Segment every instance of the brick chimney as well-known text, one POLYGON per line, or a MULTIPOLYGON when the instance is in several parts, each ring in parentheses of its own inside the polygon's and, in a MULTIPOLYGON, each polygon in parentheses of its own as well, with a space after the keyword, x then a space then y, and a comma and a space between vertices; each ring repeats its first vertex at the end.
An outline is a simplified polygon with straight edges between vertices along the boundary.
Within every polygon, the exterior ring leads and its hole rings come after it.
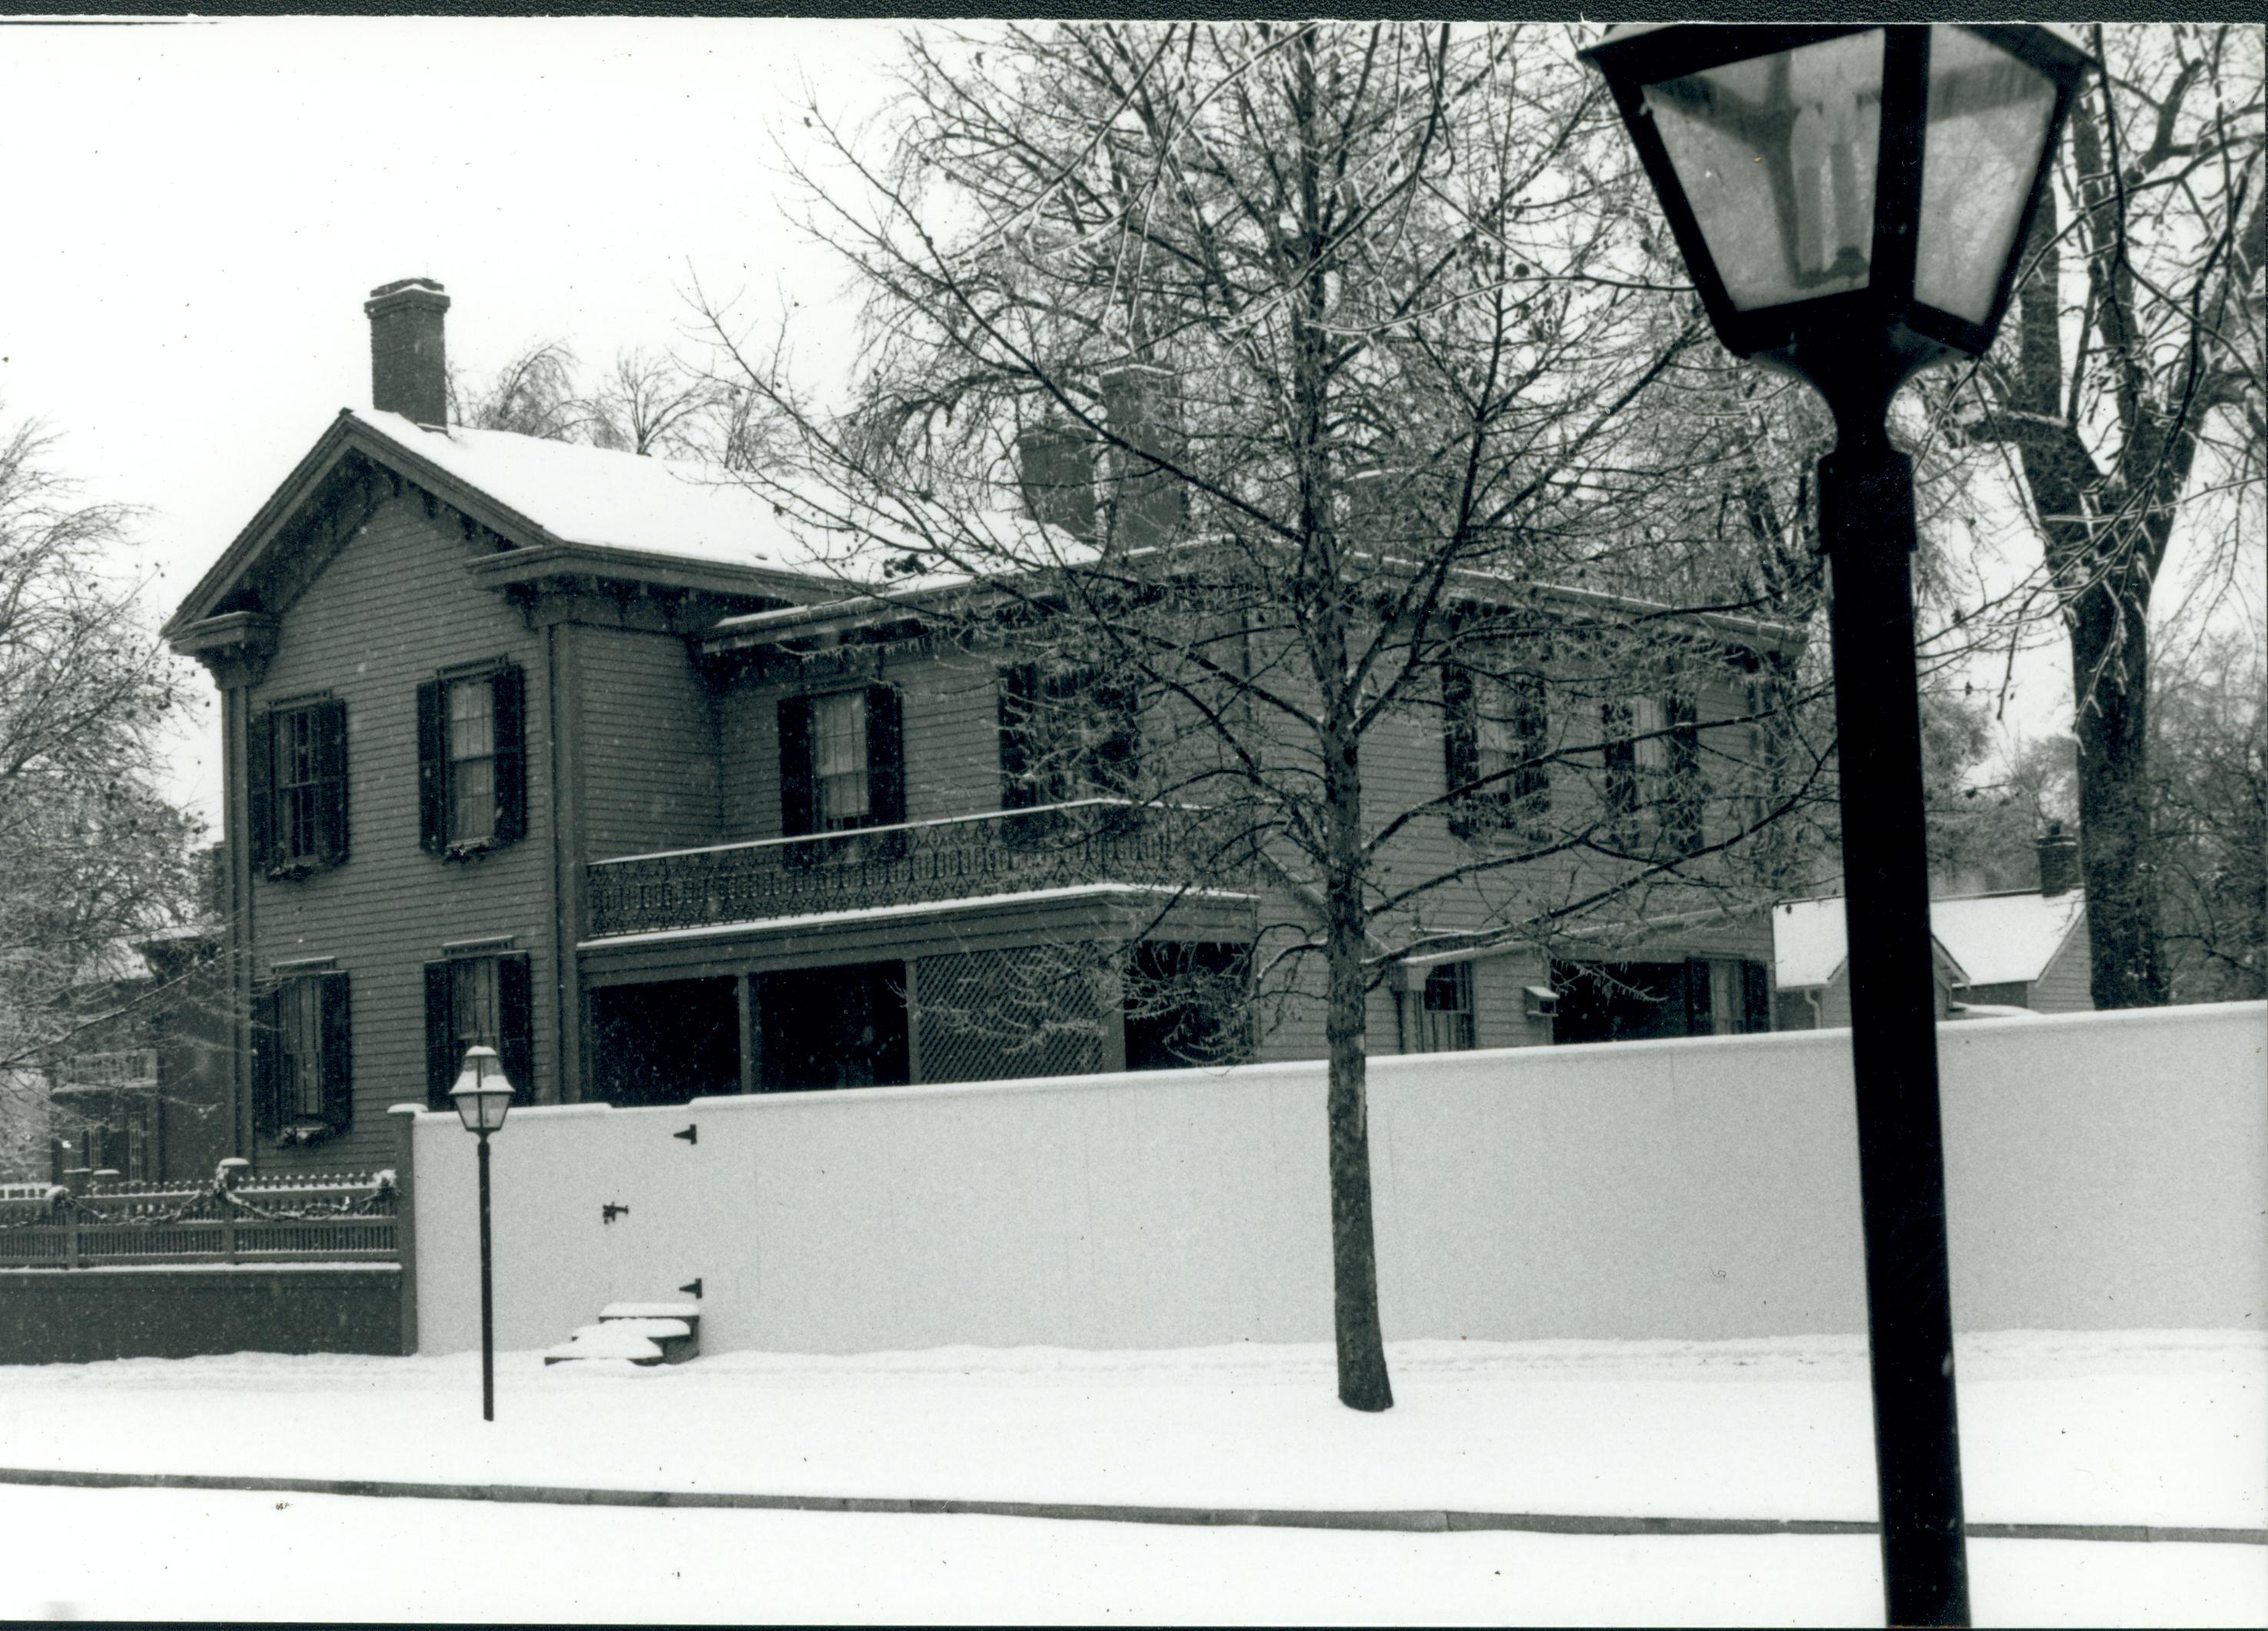
POLYGON ((1100 382, 1110 430, 1135 451, 1113 447, 1109 462, 1110 489, 1114 503, 1113 540, 1121 548, 1147 547, 1165 543, 1180 533, 1186 520, 1186 497, 1182 481, 1160 470, 1152 458, 1178 461, 1184 451, 1171 371, 1153 364, 1127 361, 1101 374, 1100 382))
POLYGON ((444 340, 444 316, 451 302, 438 282, 423 276, 389 283, 372 290, 364 308, 371 325, 372 405, 377 410, 396 412, 420 424, 438 428, 446 424, 447 382, 444 340))
POLYGON ((2065 834, 2060 821, 2051 821, 2044 835, 2036 842, 2042 896, 2051 898, 2067 893, 2080 885, 2078 841, 2065 834))
POLYGON ((1020 431, 1017 439, 1018 477, 1025 508, 1036 520, 1060 527, 1082 540, 1093 540, 1096 531, 1093 438, 1070 426, 1056 423, 1030 426, 1020 431))

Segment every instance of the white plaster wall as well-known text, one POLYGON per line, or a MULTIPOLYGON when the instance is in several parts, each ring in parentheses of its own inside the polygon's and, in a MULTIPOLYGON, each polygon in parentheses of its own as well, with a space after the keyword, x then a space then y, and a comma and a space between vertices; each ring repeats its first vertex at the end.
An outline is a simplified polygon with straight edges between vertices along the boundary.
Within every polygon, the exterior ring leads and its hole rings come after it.
MULTIPOLYGON (((672 1110, 519 1109, 494 1143, 498 1342, 508 1349, 550 1345, 616 1297, 655 1298, 702 1278, 704 1348, 830 1351, 1041 1344, 1096 1348, 1328 1339, 1330 1327, 1322 1064, 1300 1062, 1236 1069, 711 1099, 672 1110), (631 1209, 605 1225, 603 1201, 631 1209)), ((1372 1129, 1383 1315, 1388 1338, 1706 1338, 1861 1331, 1864 1311, 1847 1031, 1373 1060, 1372 1129)), ((1955 1319, 1962 1328, 2257 1327, 2268 1294, 2268 1003, 1958 1024, 1940 1028, 1955 1319)), ((450 1116, 424 1114, 415 1132, 419 1327, 425 1352, 454 1351, 478 1341, 472 1142, 450 1116)))

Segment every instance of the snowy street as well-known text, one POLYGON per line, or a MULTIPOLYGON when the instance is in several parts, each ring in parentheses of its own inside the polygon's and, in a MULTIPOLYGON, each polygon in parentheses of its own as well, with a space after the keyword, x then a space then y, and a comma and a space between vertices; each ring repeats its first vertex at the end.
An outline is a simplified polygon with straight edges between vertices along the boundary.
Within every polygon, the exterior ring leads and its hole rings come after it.
MULTIPOLYGON (((1371 1419, 1336 1406, 1322 1346, 1122 1354, 959 1349, 850 1357, 722 1355, 656 1371, 612 1364, 543 1368, 533 1353, 499 1356, 497 1422, 480 1422, 476 1355, 404 1359, 255 1355, 11 1369, 0 1389, 0 1466, 681 1490, 1225 1506, 1852 1520, 1874 1516, 1862 1345, 1822 1338, 1803 1342, 1395 1344, 1396 1410, 1371 1419)), ((0 1581, 0 1613, 401 1618, 1138 1620, 1863 1623, 1881 1610, 1872 1536, 1611 1538, 1519 1533, 1395 1534, 927 1516, 606 1509, 228 1492, 0 1488, 1 1524, 23 1544, 0 1581)), ((2147 1524, 2258 1531, 2268 1524, 2268 1342, 2224 1333, 2000 1333, 1964 1341, 1960 1357, 1967 1509, 1979 1524, 2147 1524)), ((2251 1623, 2268 1621, 2268 1547, 1986 1539, 1971 1543, 1979 1623, 2251 1623)))
MULTIPOLYGON (((1881 1594, 1873 1537, 1599 1538, 1500 1533, 1418 1535, 1259 1529, 1223 1530, 985 1517, 619 1510, 200 1492, 0 1488, 0 1521, 17 1544, 0 1590, 0 1616, 430 1620, 1062 1622, 1861 1625, 1880 1620, 1881 1594)), ((1970 1554, 1978 1625, 2258 1625, 2268 1605, 2268 1559, 2254 1547, 1974 1541, 1970 1554)))

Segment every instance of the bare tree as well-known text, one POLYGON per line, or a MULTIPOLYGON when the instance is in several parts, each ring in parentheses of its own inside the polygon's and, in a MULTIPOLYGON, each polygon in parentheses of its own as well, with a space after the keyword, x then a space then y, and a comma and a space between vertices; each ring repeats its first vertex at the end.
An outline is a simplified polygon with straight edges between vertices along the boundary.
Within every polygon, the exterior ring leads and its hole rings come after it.
MULTIPOLYGON (((1563 29, 1258 23, 1027 27, 911 36, 890 156, 869 161, 815 109, 810 120, 859 186, 814 182, 814 227, 849 259, 870 296, 865 363, 847 405, 820 400, 708 310, 747 388, 797 433, 792 460, 747 474, 861 587, 966 640, 1036 654, 1018 708, 1054 712, 1063 776, 1024 767, 1050 790, 1130 791, 1153 812, 1191 806, 1182 878, 1226 877, 1254 857, 1300 910, 1261 926, 1248 975, 1203 957, 1157 978, 1256 983, 1318 1010, 1324 1048, 1339 1397, 1359 1410, 1391 1405, 1376 1302, 1365 1088, 1368 996, 1418 959, 1549 941, 1568 925, 1746 900, 1719 857, 1818 786, 1823 753, 1771 793, 1758 781, 1750 706, 1702 722, 1690 702, 1765 650, 1795 663, 1802 636, 1770 614, 1808 607, 1806 569, 1784 559, 1800 531, 1754 502, 1715 555, 1687 548, 1719 510, 1668 492, 1699 454, 1637 409, 1706 339, 1690 293, 1650 270, 1626 160, 1563 29), (1108 753, 1114 695, 1144 721, 1138 765, 1108 753)), ((1753 437, 1758 466, 1735 494, 1786 489, 1753 437)))
POLYGON ((596 395, 593 440, 600 445, 617 448, 641 455, 703 457, 715 453, 702 433, 714 406, 715 388, 671 358, 635 348, 621 351, 596 395))
POLYGON ((577 356, 563 340, 533 342, 508 360, 490 378, 476 382, 453 367, 448 383, 451 422, 473 429, 507 431, 549 440, 593 442, 604 423, 595 403, 580 393, 576 378, 577 356))
POLYGON ((2257 999, 2268 995, 2268 672, 2257 643, 2222 635, 2168 661, 2162 650, 2152 679, 2151 753, 2154 838, 2158 848, 2167 976, 2173 1001, 2195 1002, 2257 999))
POLYGON ((1967 435, 2007 450, 2043 547, 2049 600, 2067 628, 2077 706, 2078 783, 2095 1003, 2102 1009, 2165 1003, 2169 988, 2160 946, 2161 860, 2151 814, 2148 709, 2152 602, 2178 533, 2205 579, 2228 585, 2237 554, 2259 547, 2264 445, 2264 187, 2262 40, 2257 28, 2179 24, 2095 30, 2105 72, 2073 108, 2066 160, 2035 219, 2011 336, 1973 372, 1982 402, 1964 413, 1967 435))
POLYGON ((27 1097, 45 1092, 41 1068, 60 1050, 118 1016, 112 981, 135 939, 183 922, 194 912, 195 824, 157 792, 158 731, 180 700, 177 669, 139 617, 132 589, 107 582, 106 556, 121 540, 130 513, 119 505, 85 505, 51 465, 52 442, 36 424, 18 423, 0 437, 0 921, 8 926, 0 954, 0 1098, 13 1098, 19 1120, 27 1097))

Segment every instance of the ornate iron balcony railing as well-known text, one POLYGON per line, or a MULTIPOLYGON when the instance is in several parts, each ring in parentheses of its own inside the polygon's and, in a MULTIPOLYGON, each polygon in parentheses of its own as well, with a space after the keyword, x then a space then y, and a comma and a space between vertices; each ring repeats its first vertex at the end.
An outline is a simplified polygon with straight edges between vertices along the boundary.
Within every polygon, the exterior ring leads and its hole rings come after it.
POLYGON ((1097 798, 1018 811, 604 860, 586 866, 587 933, 592 938, 707 927, 820 913, 953 900, 1068 886, 1108 883, 1154 887, 1247 888, 1255 876, 1249 849, 1228 834, 1217 812, 1097 798))

